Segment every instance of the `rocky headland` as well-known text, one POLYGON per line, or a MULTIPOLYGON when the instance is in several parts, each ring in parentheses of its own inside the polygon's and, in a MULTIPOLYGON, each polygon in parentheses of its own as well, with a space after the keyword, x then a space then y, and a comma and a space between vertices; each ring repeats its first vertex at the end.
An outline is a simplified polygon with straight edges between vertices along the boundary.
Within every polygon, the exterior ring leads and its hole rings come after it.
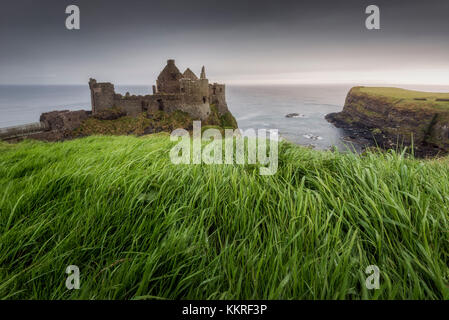
POLYGON ((416 156, 423 157, 449 153, 449 93, 434 93, 406 90, 397 88, 377 87, 353 87, 348 94, 342 112, 327 114, 326 119, 338 127, 345 129, 348 133, 347 140, 361 143, 367 147, 376 146, 386 149, 396 149, 406 146, 412 148, 416 156))

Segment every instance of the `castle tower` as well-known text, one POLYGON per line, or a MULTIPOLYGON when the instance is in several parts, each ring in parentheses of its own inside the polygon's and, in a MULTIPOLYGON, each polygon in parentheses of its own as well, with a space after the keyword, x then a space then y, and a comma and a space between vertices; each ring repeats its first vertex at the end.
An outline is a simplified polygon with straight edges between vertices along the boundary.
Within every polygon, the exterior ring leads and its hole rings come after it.
POLYGON ((201 79, 206 79, 205 69, 204 65, 201 70, 200 80, 201 79))
POLYGON ((161 93, 175 93, 175 94, 180 92, 180 85, 179 81, 183 76, 178 69, 175 64, 175 60, 169 59, 166 66, 159 75, 157 81, 157 91, 161 93))
POLYGON ((114 105, 114 100, 115 92, 114 85, 110 83, 99 83, 94 79, 90 78, 89 83, 91 94, 91 99, 92 111, 94 114, 101 111, 109 108, 114 105))

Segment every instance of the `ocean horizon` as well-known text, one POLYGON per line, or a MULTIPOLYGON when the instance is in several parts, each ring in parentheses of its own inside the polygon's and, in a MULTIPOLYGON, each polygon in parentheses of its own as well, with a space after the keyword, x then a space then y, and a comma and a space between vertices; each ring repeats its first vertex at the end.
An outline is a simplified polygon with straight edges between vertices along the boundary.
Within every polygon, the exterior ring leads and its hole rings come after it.
MULTIPOLYGON (((341 150, 348 148, 348 143, 343 140, 345 132, 325 120, 325 115, 332 112, 338 112, 342 110, 347 93, 353 85, 323 85, 227 85, 226 90, 226 97, 229 109, 235 117, 240 129, 278 129, 280 136, 296 144, 313 147, 322 150, 335 146, 341 150), (297 117, 287 118, 286 114, 297 113, 297 117)), ((38 122, 41 113, 57 110, 91 110, 89 85, 0 85, 0 128, 38 122)), ((151 86, 137 85, 115 85, 116 92, 123 94, 127 92, 138 95, 151 94, 151 86)), ((444 86, 403 86, 395 85, 402 88, 436 92, 448 92, 449 88, 444 86)))

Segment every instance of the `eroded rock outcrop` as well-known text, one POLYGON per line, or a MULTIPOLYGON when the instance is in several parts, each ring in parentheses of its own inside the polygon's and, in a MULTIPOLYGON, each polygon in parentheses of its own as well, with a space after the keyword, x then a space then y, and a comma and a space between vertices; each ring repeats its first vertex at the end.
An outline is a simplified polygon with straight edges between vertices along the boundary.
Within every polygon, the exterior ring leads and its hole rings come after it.
POLYGON ((33 139, 45 141, 61 141, 67 139, 73 138, 73 132, 82 125, 81 124, 91 116, 91 112, 83 110, 74 111, 64 110, 62 111, 55 111, 43 113, 40 118, 40 122, 36 122, 36 123, 0 129, 0 140, 3 140, 11 142, 17 142, 26 139, 33 139))
POLYGON ((82 110, 74 111, 62 110, 64 111, 55 111, 44 113, 40 116, 40 121, 45 124, 46 127, 50 130, 67 131, 71 131, 79 127, 83 121, 87 119, 90 116, 91 112, 86 111, 82 110))
POLYGON ((449 152, 449 103, 445 102, 438 94, 428 93, 391 88, 380 88, 354 87, 349 92, 342 112, 327 114, 326 119, 338 127, 346 129, 350 132, 350 136, 360 139, 368 139, 372 145, 377 145, 386 149, 413 145, 416 156, 424 156, 449 152))

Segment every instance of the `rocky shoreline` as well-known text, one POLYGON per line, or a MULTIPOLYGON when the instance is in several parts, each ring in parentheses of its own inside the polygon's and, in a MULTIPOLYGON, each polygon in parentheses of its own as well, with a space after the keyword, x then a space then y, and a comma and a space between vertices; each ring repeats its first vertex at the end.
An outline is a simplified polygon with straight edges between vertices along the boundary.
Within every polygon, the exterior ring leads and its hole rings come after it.
POLYGON ((325 116, 325 118, 328 122, 332 123, 335 127, 343 129, 345 133, 344 137, 342 139, 349 142, 355 143, 359 145, 365 149, 371 147, 375 147, 378 140, 375 136, 373 136, 372 132, 366 128, 363 127, 353 126, 342 121, 338 117, 337 113, 330 113, 325 116))

